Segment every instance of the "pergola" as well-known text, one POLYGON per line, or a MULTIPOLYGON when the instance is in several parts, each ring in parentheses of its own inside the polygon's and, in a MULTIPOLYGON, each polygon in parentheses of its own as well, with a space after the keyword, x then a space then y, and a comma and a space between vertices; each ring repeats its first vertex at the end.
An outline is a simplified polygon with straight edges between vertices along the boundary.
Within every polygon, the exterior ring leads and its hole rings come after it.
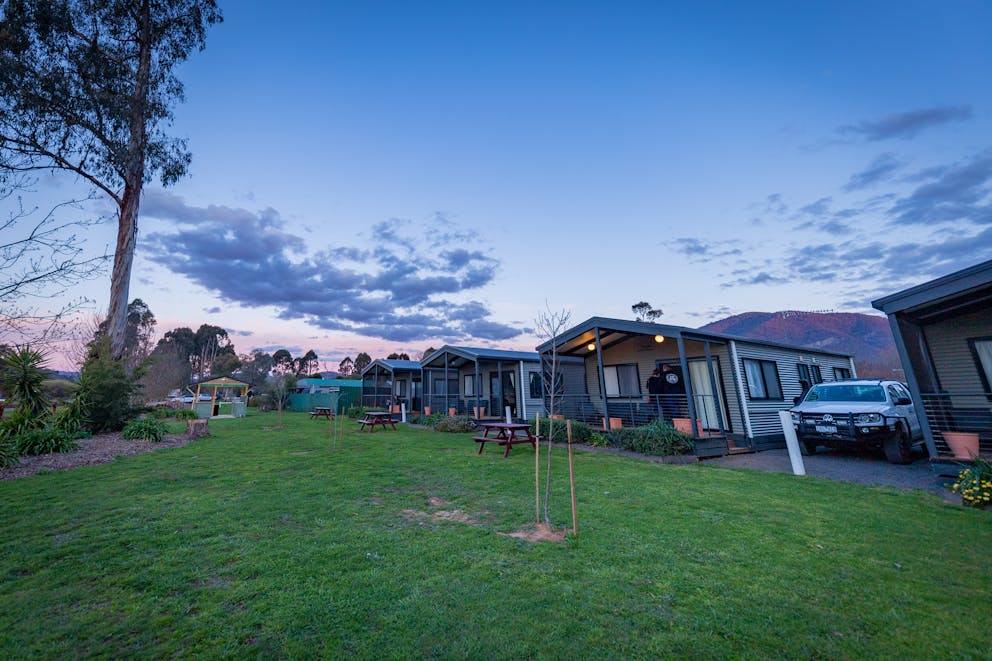
POLYGON ((201 390, 205 388, 212 388, 211 399, 211 405, 216 404, 218 389, 240 389, 240 397, 246 397, 250 384, 239 381, 229 377, 221 377, 205 381, 197 384, 196 396, 192 408, 195 410, 200 398, 201 390))

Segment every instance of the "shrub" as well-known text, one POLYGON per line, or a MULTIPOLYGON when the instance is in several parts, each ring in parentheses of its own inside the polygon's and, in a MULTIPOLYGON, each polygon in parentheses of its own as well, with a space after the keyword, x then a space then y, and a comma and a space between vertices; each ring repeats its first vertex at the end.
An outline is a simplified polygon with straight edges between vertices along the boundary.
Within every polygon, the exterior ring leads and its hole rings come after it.
POLYGON ((40 351, 25 347, 4 348, 0 355, 0 389, 6 392, 8 397, 16 402, 17 408, 32 417, 42 416, 47 412, 49 400, 42 385, 48 375, 44 367, 45 355, 40 351))
POLYGON ((622 448, 626 450, 643 454, 665 456, 691 453, 694 447, 691 436, 678 431, 664 421, 656 420, 645 426, 612 430, 607 436, 609 445, 622 448))
POLYGON ((951 490, 961 495, 963 504, 974 507, 982 507, 992 504, 992 462, 976 457, 971 465, 961 470, 955 483, 951 485, 951 490))
POLYGON ((26 429, 11 439, 14 450, 21 455, 39 455, 51 453, 62 453, 70 451, 78 447, 78 445, 71 434, 50 424, 39 427, 26 429))
POLYGON ((12 443, 5 439, 0 439, 0 468, 5 468, 18 464, 18 454, 12 443))
POLYGON ((472 432, 475 428, 474 423, 470 417, 466 416, 460 416, 450 417, 444 416, 433 425, 434 430, 440 432, 457 433, 472 432))
POLYGON ((152 418, 145 418, 141 419, 134 419, 128 422, 124 427, 122 433, 122 437, 128 440, 149 440, 154 442, 158 442, 162 441, 166 434, 167 430, 164 424, 159 420, 152 418))
POLYGON ((429 415, 414 416, 409 418, 409 422, 411 423, 433 428, 439 421, 446 417, 444 414, 438 413, 433 413, 429 415))
POLYGON ((148 414, 153 418, 161 420, 166 419, 173 417, 174 410, 166 407, 157 407, 149 409, 148 414))
POLYGON ((104 336, 93 342, 80 375, 80 388, 77 398, 83 398, 84 406, 88 414, 88 423, 92 432, 115 431, 120 430, 128 420, 135 415, 132 400, 138 389, 136 382, 129 376, 123 361, 116 361, 111 358, 109 337, 104 336))
POLYGON ((172 409, 172 417, 177 420, 184 420, 197 419, 198 417, 197 412, 194 410, 186 408, 181 409, 172 409))
MULTIPOLYGON (((572 439, 573 443, 591 444, 592 437, 593 433, 591 428, 586 424, 580 421, 572 421, 572 439)), ((567 424, 565 420, 557 419, 551 420, 554 432, 553 436, 554 442, 567 442, 567 424)), ((546 439, 549 434, 549 420, 545 418, 541 422, 541 435, 546 439)), ((532 422, 530 430, 532 434, 535 432, 535 426, 532 422)))
POLYGON ((348 418, 355 419, 364 417, 366 410, 362 405, 355 405, 349 406, 346 410, 345 414, 348 418))

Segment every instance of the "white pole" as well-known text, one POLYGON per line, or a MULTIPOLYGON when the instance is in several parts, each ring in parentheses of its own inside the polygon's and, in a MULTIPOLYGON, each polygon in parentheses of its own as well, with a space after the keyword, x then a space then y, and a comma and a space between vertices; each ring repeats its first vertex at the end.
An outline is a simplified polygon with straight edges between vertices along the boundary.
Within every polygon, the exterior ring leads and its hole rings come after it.
POLYGON ((401 402, 401 420, 402 424, 407 422, 406 415, 406 406, 404 401, 402 404, 401 402))
POLYGON ((511 410, 509 406, 505 406, 505 420, 507 424, 511 424, 512 423, 511 416, 511 410))
POLYGON ((806 474, 801 451, 800 451, 798 438, 795 432, 790 411, 787 410, 778 412, 785 437, 794 476, 795 475, 801 476, 806 474))

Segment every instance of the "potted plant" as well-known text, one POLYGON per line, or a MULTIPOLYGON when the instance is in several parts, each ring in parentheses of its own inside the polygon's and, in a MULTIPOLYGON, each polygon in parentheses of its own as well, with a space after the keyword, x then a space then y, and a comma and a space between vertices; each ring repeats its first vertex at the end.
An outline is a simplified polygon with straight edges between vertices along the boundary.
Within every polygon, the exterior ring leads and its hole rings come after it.
POLYGON ((979 450, 979 434, 972 432, 950 431, 945 431, 940 433, 951 450, 955 459, 962 459, 969 460, 978 456, 979 450))

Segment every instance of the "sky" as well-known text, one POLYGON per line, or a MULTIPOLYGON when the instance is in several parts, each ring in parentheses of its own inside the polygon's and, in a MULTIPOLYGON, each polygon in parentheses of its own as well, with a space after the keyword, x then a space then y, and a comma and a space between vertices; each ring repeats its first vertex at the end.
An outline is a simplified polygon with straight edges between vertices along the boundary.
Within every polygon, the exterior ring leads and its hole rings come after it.
MULTIPOLYGON (((314 348, 326 370, 362 350, 375 357, 450 344, 532 350, 540 341, 534 320, 543 310, 569 310, 573 325, 593 316, 632 318, 631 305, 644 299, 665 312, 660 322, 693 327, 746 311, 807 310, 871 313, 870 300, 992 258, 992 3, 964 0, 925 2, 265 2, 220 0, 225 17, 178 72, 187 93, 169 132, 187 139, 193 158, 188 177, 168 188, 150 183, 142 200, 131 297, 144 299, 158 319, 158 333, 208 323, 227 328, 239 353, 286 348, 296 355, 314 348)), ((86 296, 96 312, 107 308, 110 274, 69 289, 64 296, 86 296)), ((87 229, 88 249, 114 245, 114 225, 87 229)))

